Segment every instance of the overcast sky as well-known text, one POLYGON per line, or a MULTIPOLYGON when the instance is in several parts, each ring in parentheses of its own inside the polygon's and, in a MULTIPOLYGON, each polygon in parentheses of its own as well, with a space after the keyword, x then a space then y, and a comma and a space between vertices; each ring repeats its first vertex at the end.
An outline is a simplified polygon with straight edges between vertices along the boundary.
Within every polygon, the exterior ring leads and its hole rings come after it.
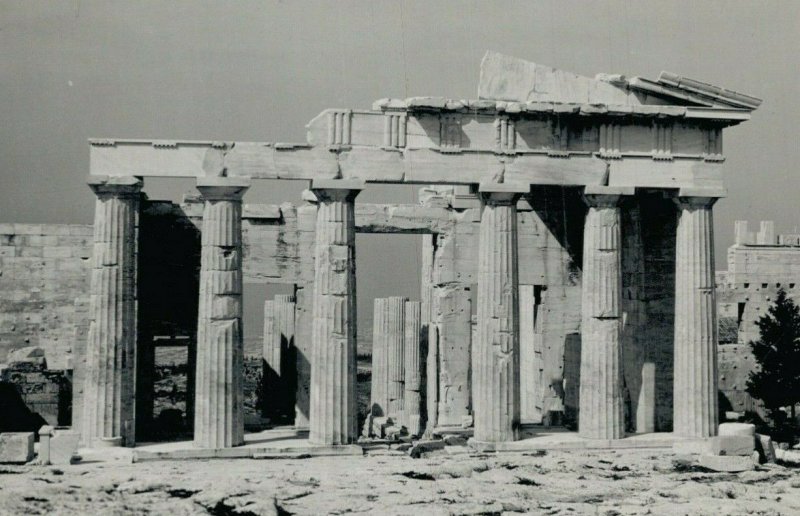
MULTIPOLYGON (((376 98, 426 95, 475 98, 481 57, 489 49, 590 76, 602 71, 655 78, 663 69, 765 99, 751 121, 725 131, 726 177, 729 197, 716 205, 715 219, 718 268, 725 268, 725 251, 732 241, 734 219, 775 219, 778 233, 800 229, 799 142, 800 1, 539 1, 535 2, 377 1, 78 1, 0 0, 0 222, 92 222, 94 199, 86 185, 89 137, 192 139, 256 141, 304 141, 306 123, 326 107, 368 108, 376 98)), ((399 294, 418 297, 417 260, 412 237, 360 236, 359 241, 359 290, 367 296, 399 294)), ((295 201, 303 185, 259 185, 247 193, 246 202, 295 201)), ((410 202, 415 188, 402 186, 367 190, 358 200, 410 202)), ((148 181, 146 188, 151 197, 176 197, 192 183, 148 181)), ((371 299, 361 298, 360 314, 371 314, 371 299)))

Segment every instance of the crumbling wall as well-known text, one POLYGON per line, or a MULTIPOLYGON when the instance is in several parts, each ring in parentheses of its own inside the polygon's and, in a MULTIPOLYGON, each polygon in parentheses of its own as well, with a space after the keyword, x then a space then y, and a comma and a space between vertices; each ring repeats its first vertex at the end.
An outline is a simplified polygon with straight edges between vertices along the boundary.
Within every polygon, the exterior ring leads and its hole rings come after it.
POLYGON ((4 362, 9 352, 23 347, 34 346, 44 349, 49 369, 71 369, 77 344, 74 338, 75 327, 83 322, 85 315, 75 311, 75 299, 89 292, 89 274, 92 252, 93 228, 89 225, 29 224, 0 224, 0 317, 0 363, 4 362))

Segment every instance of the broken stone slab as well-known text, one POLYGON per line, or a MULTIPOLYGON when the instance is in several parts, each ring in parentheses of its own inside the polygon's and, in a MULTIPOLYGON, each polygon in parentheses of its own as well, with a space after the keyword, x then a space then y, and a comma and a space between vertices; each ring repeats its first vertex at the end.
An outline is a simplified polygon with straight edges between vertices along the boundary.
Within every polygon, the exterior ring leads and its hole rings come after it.
POLYGON ((34 432, 8 432, 0 434, 0 463, 25 464, 34 458, 34 432))
POLYGON ((723 423, 718 426, 718 436, 732 436, 734 435, 747 436, 755 437, 755 424, 733 422, 731 423, 723 423))
POLYGON ((46 364, 45 357, 45 353, 42 348, 35 346, 29 346, 14 350, 8 354, 6 361, 12 368, 14 364, 21 363, 32 363, 36 365, 45 366, 46 364))
POLYGON ((761 434, 756 434, 755 439, 756 450, 759 454, 759 459, 760 463, 772 463, 776 462, 776 453, 773 441, 770 436, 761 434))
POLYGON ((470 414, 471 415, 466 415, 462 416, 461 420, 461 424, 462 428, 470 428, 474 426, 474 416, 470 414))
POLYGON ((443 440, 446 446, 467 446, 467 440, 465 437, 458 435, 451 434, 443 436, 443 440))
POLYGON ((710 452, 714 455, 741 456, 751 456, 755 450, 755 440, 753 436, 743 435, 725 435, 723 436, 717 436, 710 439, 710 452))
POLYGON ((753 470, 755 466, 751 456, 735 456, 713 455, 699 455, 698 464, 703 467, 714 471, 723 472, 737 472, 753 470))
POLYGON ((420 458, 425 454, 439 450, 443 450, 445 447, 445 442, 442 440, 432 440, 428 441, 418 441, 412 445, 412 446, 409 450, 409 455, 413 458, 420 458))
POLYGON ((516 102, 539 102, 615 104, 622 105, 631 103, 634 99, 629 97, 625 81, 616 76, 614 81, 594 79, 490 51, 486 53, 482 61, 478 95, 480 99, 486 99, 516 102))

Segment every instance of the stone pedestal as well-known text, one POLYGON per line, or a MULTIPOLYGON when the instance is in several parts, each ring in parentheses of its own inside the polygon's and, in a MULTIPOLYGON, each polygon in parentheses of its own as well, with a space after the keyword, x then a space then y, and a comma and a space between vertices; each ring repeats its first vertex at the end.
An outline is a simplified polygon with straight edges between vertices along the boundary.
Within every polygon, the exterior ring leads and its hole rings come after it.
POLYGON ((263 397, 264 403, 263 412, 264 416, 272 418, 291 418, 294 414, 296 374, 296 354, 294 346, 295 324, 295 303, 294 296, 288 295, 276 295, 273 300, 264 301, 264 312, 263 351, 264 362, 263 367, 263 397))
POLYGON ((579 433, 581 437, 599 439, 618 439, 624 437, 624 423, 622 377, 622 349, 620 339, 621 326, 620 311, 621 279, 621 221, 619 203, 623 194, 632 195, 634 190, 606 187, 586 187, 584 196, 589 207, 584 228, 582 291, 581 358, 580 374, 579 433))
POLYGON ((310 401, 310 442, 321 445, 338 445, 351 443, 357 437, 356 390, 356 300, 354 199, 364 186, 364 182, 347 180, 314 180, 311 189, 318 201, 316 224, 315 260, 310 401))
POLYGON ((198 314, 194 433, 194 445, 203 448, 224 448, 242 444, 244 436, 243 399, 242 274, 241 212, 242 197, 249 186, 249 180, 229 178, 200 178, 197 185, 204 202, 201 248, 200 292, 198 314))
POLYGON ((674 409, 673 424, 674 433, 681 436, 702 438, 716 435, 718 419, 717 376, 717 334, 714 265, 714 247, 712 205, 724 192, 691 191, 682 189, 675 201, 678 207, 678 224, 676 238, 676 267, 673 405, 674 409))
POLYGON ((474 435, 475 441, 512 441, 517 439, 520 413, 519 374, 519 322, 517 232, 517 218, 516 203, 521 193, 527 192, 529 188, 511 184, 495 184, 480 186, 482 206, 479 241, 478 274, 477 339, 473 347, 472 367, 473 383, 474 435))
POLYGON ((81 425, 84 445, 89 447, 100 446, 108 442, 130 446, 135 444, 134 404, 135 392, 136 335, 136 227, 142 181, 133 177, 95 177, 89 179, 89 185, 97 196, 94 226, 94 251, 91 284, 90 322, 86 352, 86 364, 83 400, 83 415, 81 425))
POLYGON ((419 435, 421 431, 421 415, 422 401, 421 397, 422 385, 422 370, 420 340, 421 308, 420 302, 412 301, 406 301, 405 306, 404 343, 404 405, 405 423, 410 435, 419 435))

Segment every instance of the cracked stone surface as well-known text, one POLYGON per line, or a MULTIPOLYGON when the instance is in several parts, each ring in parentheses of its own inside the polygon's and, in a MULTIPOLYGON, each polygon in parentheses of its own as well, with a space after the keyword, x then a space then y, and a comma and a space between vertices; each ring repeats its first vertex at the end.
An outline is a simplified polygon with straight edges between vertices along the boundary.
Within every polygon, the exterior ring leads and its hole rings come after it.
POLYGON ((0 468, 0 514, 182 514, 297 515, 357 513, 393 515, 410 514, 621 514, 791 514, 800 512, 800 470, 776 465, 761 466, 754 471, 730 474, 673 467, 674 454, 648 450, 489 454, 468 454, 464 448, 452 446, 421 459, 390 455, 369 455, 365 457, 327 457, 293 460, 243 460, 175 461, 129 464, 121 462, 95 462, 65 467, 9 466, 0 468), (457 448, 465 453, 451 454, 457 448))

